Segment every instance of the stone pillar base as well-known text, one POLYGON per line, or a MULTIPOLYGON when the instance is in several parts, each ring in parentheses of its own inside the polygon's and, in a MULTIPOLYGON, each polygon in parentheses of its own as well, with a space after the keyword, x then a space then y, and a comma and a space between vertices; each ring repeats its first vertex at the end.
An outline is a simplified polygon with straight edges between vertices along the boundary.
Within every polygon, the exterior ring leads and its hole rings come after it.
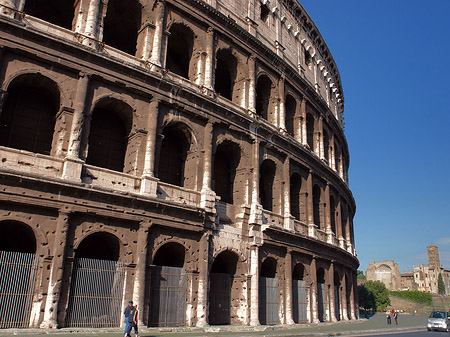
POLYGON ((308 227, 308 233, 309 237, 316 238, 316 225, 314 224, 309 224, 308 227))
POLYGON ((201 198, 200 207, 205 209, 206 212, 211 213, 216 213, 215 206, 216 199, 216 195, 215 192, 208 188, 206 189, 202 189, 201 194, 201 198))
POLYGON ((143 194, 156 198, 157 196, 157 188, 159 179, 148 175, 143 175, 141 179, 140 193, 143 194))
POLYGON ((81 160, 77 158, 74 158, 66 157, 63 166, 62 178, 65 179, 78 182, 81 182, 81 174, 84 161, 81 160))

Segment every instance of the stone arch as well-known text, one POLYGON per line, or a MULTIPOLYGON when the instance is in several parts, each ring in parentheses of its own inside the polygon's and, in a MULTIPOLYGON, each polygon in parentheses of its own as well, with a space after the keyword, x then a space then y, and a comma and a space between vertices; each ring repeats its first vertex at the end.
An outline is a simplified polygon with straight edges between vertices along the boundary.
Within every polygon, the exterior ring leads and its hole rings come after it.
POLYGON ((60 109, 60 91, 58 85, 51 79, 40 74, 32 74, 28 73, 19 75, 12 79, 7 88, 8 95, 2 108, 0 119, 0 145, 33 152, 50 155, 52 151, 56 116, 60 109))
POLYGON ((333 280, 334 289, 334 293, 335 309, 335 316, 338 321, 342 320, 341 319, 341 298, 340 294, 341 284, 341 278, 338 271, 334 271, 333 280))
POLYGON ((263 208, 269 211, 273 211, 274 205, 274 182, 276 171, 276 166, 275 162, 269 159, 265 159, 262 163, 260 167, 259 187, 260 201, 263 208))
POLYGON ((325 269, 321 267, 318 267, 316 273, 317 290, 318 312, 318 317, 319 321, 324 322, 326 319, 327 296, 326 278, 325 269))
POLYGON ((185 182, 187 171, 188 154, 192 151, 194 141, 193 133, 186 123, 179 122, 170 122, 162 129, 162 139, 160 147, 158 164, 157 177, 163 182, 182 187, 185 186, 185 182))
POLYGON ((300 220, 300 216, 301 212, 300 208, 301 200, 300 202, 302 183, 302 179, 299 173, 295 172, 291 175, 290 180, 290 213, 295 219, 300 220))
POLYGON ((74 10, 75 0, 60 0, 56 1, 52 0, 26 0, 23 11, 28 15, 34 16, 43 20, 62 27, 71 30, 73 29, 74 14, 74 10))
POLYGON ((295 132, 298 127, 295 123, 296 123, 297 107, 297 102, 295 98, 290 94, 286 94, 285 105, 285 111, 286 115, 285 120, 285 124, 287 132, 292 136, 295 136, 295 132))
POLYGON ((293 269, 293 271, 292 276, 294 280, 304 280, 305 276, 305 266, 301 263, 296 263, 293 269))
POLYGON ((37 253, 37 241, 34 230, 28 225, 22 222, 14 220, 2 220, 0 223, 0 251, 19 252, 35 254, 37 253))
POLYGON ((173 241, 169 241, 171 242, 166 242, 157 249, 152 260, 154 265, 163 266, 167 266, 180 268, 184 267, 186 250, 184 246, 180 243, 173 241))
POLYGON ((319 185, 315 184, 313 187, 313 209, 314 223, 317 227, 319 229, 323 229, 324 223, 323 218, 322 191, 319 185))
POLYGON ((293 319, 295 323, 307 323, 308 291, 307 285, 305 279, 305 266, 301 263, 296 263, 292 271, 292 295, 293 315, 293 319))
POLYGON ((215 259, 211 265, 210 274, 209 299, 209 312, 208 321, 210 325, 227 325, 232 323, 232 316, 236 314, 237 308, 233 306, 232 302, 234 298, 238 298, 240 292, 239 287, 234 286, 239 262, 239 255, 231 250, 227 249, 216 255, 215 259))
POLYGON ((309 113, 307 113, 306 118, 307 139, 307 144, 312 152, 313 151, 315 150, 315 119, 313 115, 309 113))
POLYGON ((229 140, 225 140, 217 145, 214 155, 213 180, 213 189, 217 195, 221 197, 221 201, 231 204, 233 205, 234 199, 236 170, 241 160, 241 149, 237 144, 229 140))
POLYGON ((278 317, 279 307, 278 272, 277 273, 278 263, 277 259, 271 256, 268 256, 262 261, 260 269, 259 288, 259 317, 261 325, 271 325, 279 323, 279 315, 278 317))
POLYGON ((189 26, 183 23, 176 22, 171 24, 169 31, 170 34, 168 38, 167 46, 166 63, 165 68, 174 73, 187 79, 191 79, 190 68, 194 45, 195 34, 189 26))
POLYGON ((123 254, 121 254, 121 247, 122 245, 120 239, 115 235, 107 231, 96 231, 88 234, 81 238, 74 250, 75 256, 77 258, 85 258, 101 260, 118 261, 123 254))
POLYGON ((141 25, 142 6, 138 0, 129 0, 125 1, 119 0, 109 0, 108 2, 106 15, 104 21, 103 40, 106 44, 132 55, 136 55, 136 48, 138 35, 141 25))
POLYGON ((219 49, 216 54, 215 82, 215 91, 223 97, 232 101, 233 101, 233 97, 234 87, 236 81, 237 75, 237 66, 238 60, 233 54, 231 48, 225 49, 219 49))
POLYGON ((131 130, 133 115, 133 109, 126 103, 117 99, 109 97, 101 100, 96 103, 92 112, 92 116, 90 130, 88 152, 86 162, 88 164, 109 169, 116 171, 123 172, 125 168, 125 161, 128 145, 128 140, 131 130))
POLYGON ((274 114, 273 108, 274 108, 272 103, 274 86, 274 82, 269 75, 263 73, 258 76, 256 83, 256 100, 255 104, 256 108, 256 114, 269 122, 274 123, 273 116, 273 112, 274 114))

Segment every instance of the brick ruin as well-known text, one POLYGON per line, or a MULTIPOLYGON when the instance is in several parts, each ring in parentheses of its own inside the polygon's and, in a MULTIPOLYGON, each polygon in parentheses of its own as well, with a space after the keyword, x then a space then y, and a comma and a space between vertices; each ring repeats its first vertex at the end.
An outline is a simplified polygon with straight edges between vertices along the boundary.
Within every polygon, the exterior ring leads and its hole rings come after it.
MULTIPOLYGON (((283 0, 125 0, 0 0, 0 231, 0 251, 32 254, 33 281, 24 282, 31 298, 17 309, 25 313, 22 327, 121 326, 123 309, 131 298, 141 311, 139 323, 150 326, 181 326, 287 324, 357 319, 356 271, 359 264, 354 247, 353 220, 356 205, 348 185, 349 152, 344 133, 342 88, 336 64, 313 21, 297 1, 283 0), (110 302, 91 304, 110 310, 83 322, 88 313, 75 292, 92 291, 85 298, 110 297, 110 302), (89 273, 82 263, 95 263, 98 274, 89 273), (102 270, 113 261, 109 274, 102 270)), ((0 327, 15 327, 5 318, 0 327)), ((30 278, 14 270, 18 279, 30 278)))

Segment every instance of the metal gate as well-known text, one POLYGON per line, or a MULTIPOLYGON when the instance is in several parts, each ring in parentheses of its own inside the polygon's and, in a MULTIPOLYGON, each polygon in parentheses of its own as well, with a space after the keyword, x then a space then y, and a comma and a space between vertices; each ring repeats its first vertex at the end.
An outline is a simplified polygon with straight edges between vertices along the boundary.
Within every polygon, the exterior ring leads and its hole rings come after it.
POLYGON ((335 305, 335 311, 336 319, 338 320, 342 319, 340 317, 340 301, 339 292, 339 288, 338 286, 334 286, 335 305))
POLYGON ((325 284, 321 283, 317 283, 317 289, 318 309, 318 317, 319 321, 324 322, 326 318, 325 316, 326 310, 326 289, 325 284))
POLYGON ((152 270, 150 298, 149 326, 184 326, 186 322, 187 283, 186 271, 182 268, 165 266, 155 266, 152 270))
POLYGON ((28 328, 30 324, 30 318, 38 260, 38 256, 30 253, 0 251, 0 328, 28 328))
POLYGON ((210 273, 209 311, 209 325, 229 325, 231 320, 230 317, 231 297, 232 279, 232 275, 224 273, 210 273))
POLYGON ((272 325, 279 324, 279 317, 278 312, 279 304, 278 283, 278 279, 272 278, 260 277, 259 290, 259 313, 260 323, 263 325, 272 325))
POLYGON ((307 291, 306 282, 302 280, 295 280, 294 278, 293 283, 293 299, 292 297, 293 303, 293 318, 295 323, 307 323, 307 291))
POLYGON ((122 304, 125 269, 122 263, 116 261, 112 261, 83 258, 75 258, 74 261, 66 320, 66 327, 119 327, 121 322, 122 312, 121 313, 122 304))

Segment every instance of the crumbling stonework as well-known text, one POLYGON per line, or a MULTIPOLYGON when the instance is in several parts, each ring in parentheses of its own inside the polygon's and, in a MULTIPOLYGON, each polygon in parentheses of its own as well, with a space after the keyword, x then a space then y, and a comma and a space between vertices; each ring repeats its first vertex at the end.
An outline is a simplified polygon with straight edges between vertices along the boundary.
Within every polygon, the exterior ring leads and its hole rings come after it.
POLYGON ((354 246, 353 221, 356 205, 348 185, 349 152, 343 130, 343 96, 338 70, 326 45, 310 17, 297 1, 127 0, 80 0, 74 1, 0 0, 0 234, 0 251, 17 251, 35 255, 38 267, 25 326, 51 328, 67 326, 120 326, 125 303, 132 298, 140 310, 140 324, 155 326, 180 326, 285 324, 356 319, 358 314, 356 283, 357 258, 354 246), (109 312, 82 323, 76 317, 89 316, 75 302, 82 279, 95 297, 107 297, 109 312), (81 269, 82 258, 96 265, 96 275, 81 269), (119 298, 108 295, 121 289, 119 298), (113 269, 102 268, 113 261, 113 269))

